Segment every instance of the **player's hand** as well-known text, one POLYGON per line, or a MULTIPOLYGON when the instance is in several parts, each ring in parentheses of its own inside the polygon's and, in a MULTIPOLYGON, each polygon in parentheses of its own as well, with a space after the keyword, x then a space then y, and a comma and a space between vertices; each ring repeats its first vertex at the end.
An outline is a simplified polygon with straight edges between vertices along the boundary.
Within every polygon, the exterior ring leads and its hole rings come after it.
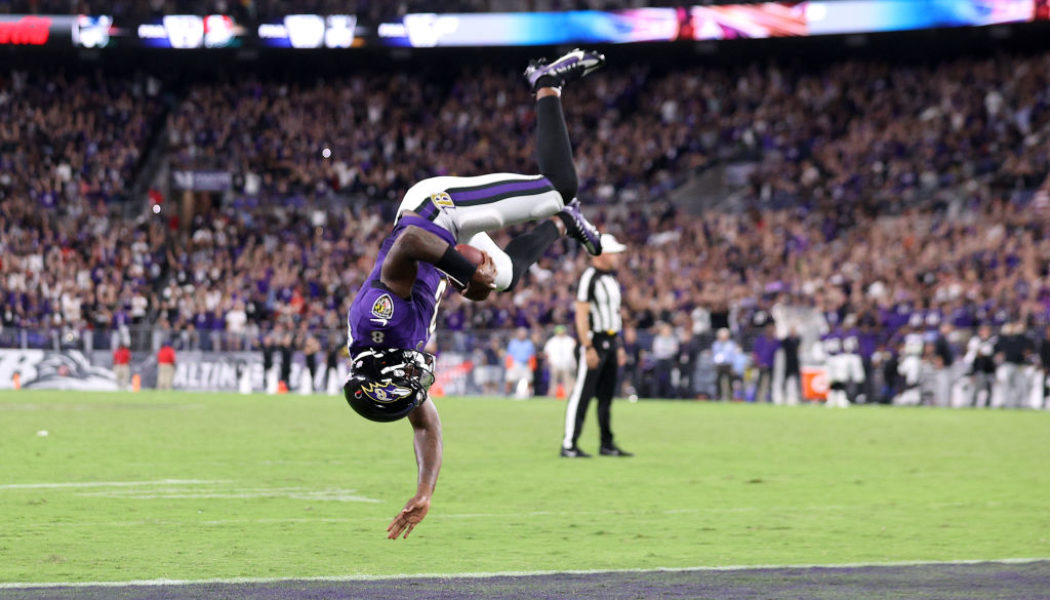
POLYGON ((418 495, 408 501, 405 506, 393 520, 387 528, 388 534, 388 539, 397 539, 404 532, 405 540, 418 523, 421 522, 428 512, 430 505, 430 497, 418 495))
POLYGON ((585 359, 588 369, 594 369, 598 367, 599 363, 599 357, 596 350, 593 346, 586 349, 585 355, 585 359))
POLYGON ((626 365, 628 357, 626 352, 624 348, 620 347, 618 350, 618 363, 620 367, 626 365))
POLYGON ((496 267, 494 262, 488 254, 481 251, 484 257, 471 280, 463 291, 463 295, 470 300, 475 301, 485 300, 495 287, 496 267))

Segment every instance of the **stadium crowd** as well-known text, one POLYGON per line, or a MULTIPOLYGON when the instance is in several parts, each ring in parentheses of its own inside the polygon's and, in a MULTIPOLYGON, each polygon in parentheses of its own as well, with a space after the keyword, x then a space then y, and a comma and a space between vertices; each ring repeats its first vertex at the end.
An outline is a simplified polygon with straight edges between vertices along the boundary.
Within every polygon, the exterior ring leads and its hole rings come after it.
MULTIPOLYGON (((532 99, 518 75, 488 71, 460 75, 451 85, 404 73, 381 78, 366 74, 302 85, 246 79, 233 83, 193 85, 179 108, 168 117, 174 167, 183 169, 224 167, 234 172, 237 192, 253 197, 321 196, 335 192, 396 201, 407 187, 426 177, 454 173, 531 172, 535 170, 532 99)), ((582 86, 566 98, 565 107, 574 140, 583 196, 593 201, 650 200, 673 188, 675 173, 685 174, 706 162, 704 148, 680 119, 662 117, 660 103, 669 96, 647 97, 651 80, 664 81, 640 71, 601 78, 592 86, 582 86)), ((710 148, 716 140, 705 140, 710 148)))
MULTIPOLYGON (((878 330, 875 352, 899 353, 904 331, 935 331, 946 321, 961 331, 1018 322, 1030 331, 1050 322, 1050 234, 1046 177, 1050 164, 1050 54, 905 66, 852 60, 818 68, 757 65, 744 69, 696 67, 665 74, 635 65, 573 89, 564 101, 581 177, 581 194, 598 223, 632 245, 620 275, 629 309, 628 341, 636 346, 639 369, 655 373, 654 341, 668 330, 691 365, 699 364, 715 330, 726 328, 748 350, 755 332, 774 318, 783 338, 795 326, 814 337, 848 322, 878 330), (726 160, 748 163, 749 177, 729 210, 690 215, 669 199, 677 184, 695 170, 726 160)), ((180 224, 172 215, 119 220, 110 208, 133 175, 163 108, 152 85, 136 80, 4 74, 0 91, 0 242, 3 342, 17 329, 59 329, 64 340, 145 324, 187 346, 207 349, 259 347, 270 332, 340 331, 350 298, 367 273, 400 195, 413 182, 431 175, 533 170, 531 99, 515 75, 488 71, 443 84, 420 75, 358 76, 308 84, 245 78, 229 83, 193 83, 167 117, 164 142, 174 169, 228 169, 235 187, 219 204, 180 224)), ((561 243, 534 268, 518 292, 473 305, 452 293, 440 312, 444 329, 457 333, 572 323, 572 287, 586 260, 571 243, 561 243)), ((698 391, 688 367, 674 378, 691 382, 684 396, 698 391)), ((465 334, 441 338, 467 345, 465 334)))

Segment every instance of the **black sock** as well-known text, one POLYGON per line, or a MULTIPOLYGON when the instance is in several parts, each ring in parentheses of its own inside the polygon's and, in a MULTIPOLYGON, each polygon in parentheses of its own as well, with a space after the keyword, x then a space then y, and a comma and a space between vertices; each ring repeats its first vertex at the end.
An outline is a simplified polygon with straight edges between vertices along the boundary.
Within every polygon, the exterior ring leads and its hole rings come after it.
POLYGON ((537 90, 544 87, 549 87, 560 88, 562 82, 557 78, 551 75, 542 75, 536 82, 534 88, 537 90))
POLYGON ((510 241, 504 250, 511 259, 513 276, 511 283, 506 291, 510 291, 515 288, 522 274, 543 255, 550 246, 561 236, 557 226, 549 220, 545 220, 530 231, 516 237, 510 241))
POLYGON ((537 115, 537 160, 541 173, 550 180, 554 187, 562 196, 565 203, 570 202, 576 195, 578 187, 578 178, 573 160, 572 148, 559 97, 549 96, 538 100, 536 105, 537 115))

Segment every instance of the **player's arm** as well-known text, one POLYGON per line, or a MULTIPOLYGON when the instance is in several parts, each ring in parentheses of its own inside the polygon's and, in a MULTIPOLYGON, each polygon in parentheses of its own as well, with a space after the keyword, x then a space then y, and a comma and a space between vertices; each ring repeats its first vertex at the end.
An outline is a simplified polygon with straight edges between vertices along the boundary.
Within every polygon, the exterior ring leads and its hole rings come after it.
POLYGON ((419 227, 409 226, 398 237, 384 261, 381 271, 381 282, 393 292, 403 298, 409 298, 417 275, 418 262, 422 261, 433 265, 446 274, 457 288, 462 290, 470 286, 483 286, 491 288, 496 273, 495 266, 490 257, 486 256, 486 261, 479 265, 472 263, 452 246, 436 235, 419 227))
POLYGON ((443 450, 441 425, 437 410, 432 401, 427 400, 407 416, 414 430, 414 446, 418 468, 417 491, 414 497, 407 502, 405 506, 388 527, 388 539, 397 539, 403 532, 406 539, 414 528, 426 515, 430 506, 430 500, 435 490, 439 472, 441 467, 443 450))

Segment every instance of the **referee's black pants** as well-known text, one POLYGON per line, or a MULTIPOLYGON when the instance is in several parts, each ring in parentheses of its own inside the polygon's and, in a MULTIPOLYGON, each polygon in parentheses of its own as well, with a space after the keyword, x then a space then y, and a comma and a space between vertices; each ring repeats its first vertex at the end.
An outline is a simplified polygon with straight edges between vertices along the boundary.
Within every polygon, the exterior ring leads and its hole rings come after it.
POLYGON ((592 341, 599 358, 597 368, 587 369, 585 352, 583 348, 579 348, 578 357, 578 371, 575 386, 567 402, 565 425, 565 433, 562 444, 564 448, 576 448, 591 399, 597 397, 598 421, 601 433, 601 447, 613 447, 610 409, 618 378, 618 344, 616 335, 595 334, 592 341))

